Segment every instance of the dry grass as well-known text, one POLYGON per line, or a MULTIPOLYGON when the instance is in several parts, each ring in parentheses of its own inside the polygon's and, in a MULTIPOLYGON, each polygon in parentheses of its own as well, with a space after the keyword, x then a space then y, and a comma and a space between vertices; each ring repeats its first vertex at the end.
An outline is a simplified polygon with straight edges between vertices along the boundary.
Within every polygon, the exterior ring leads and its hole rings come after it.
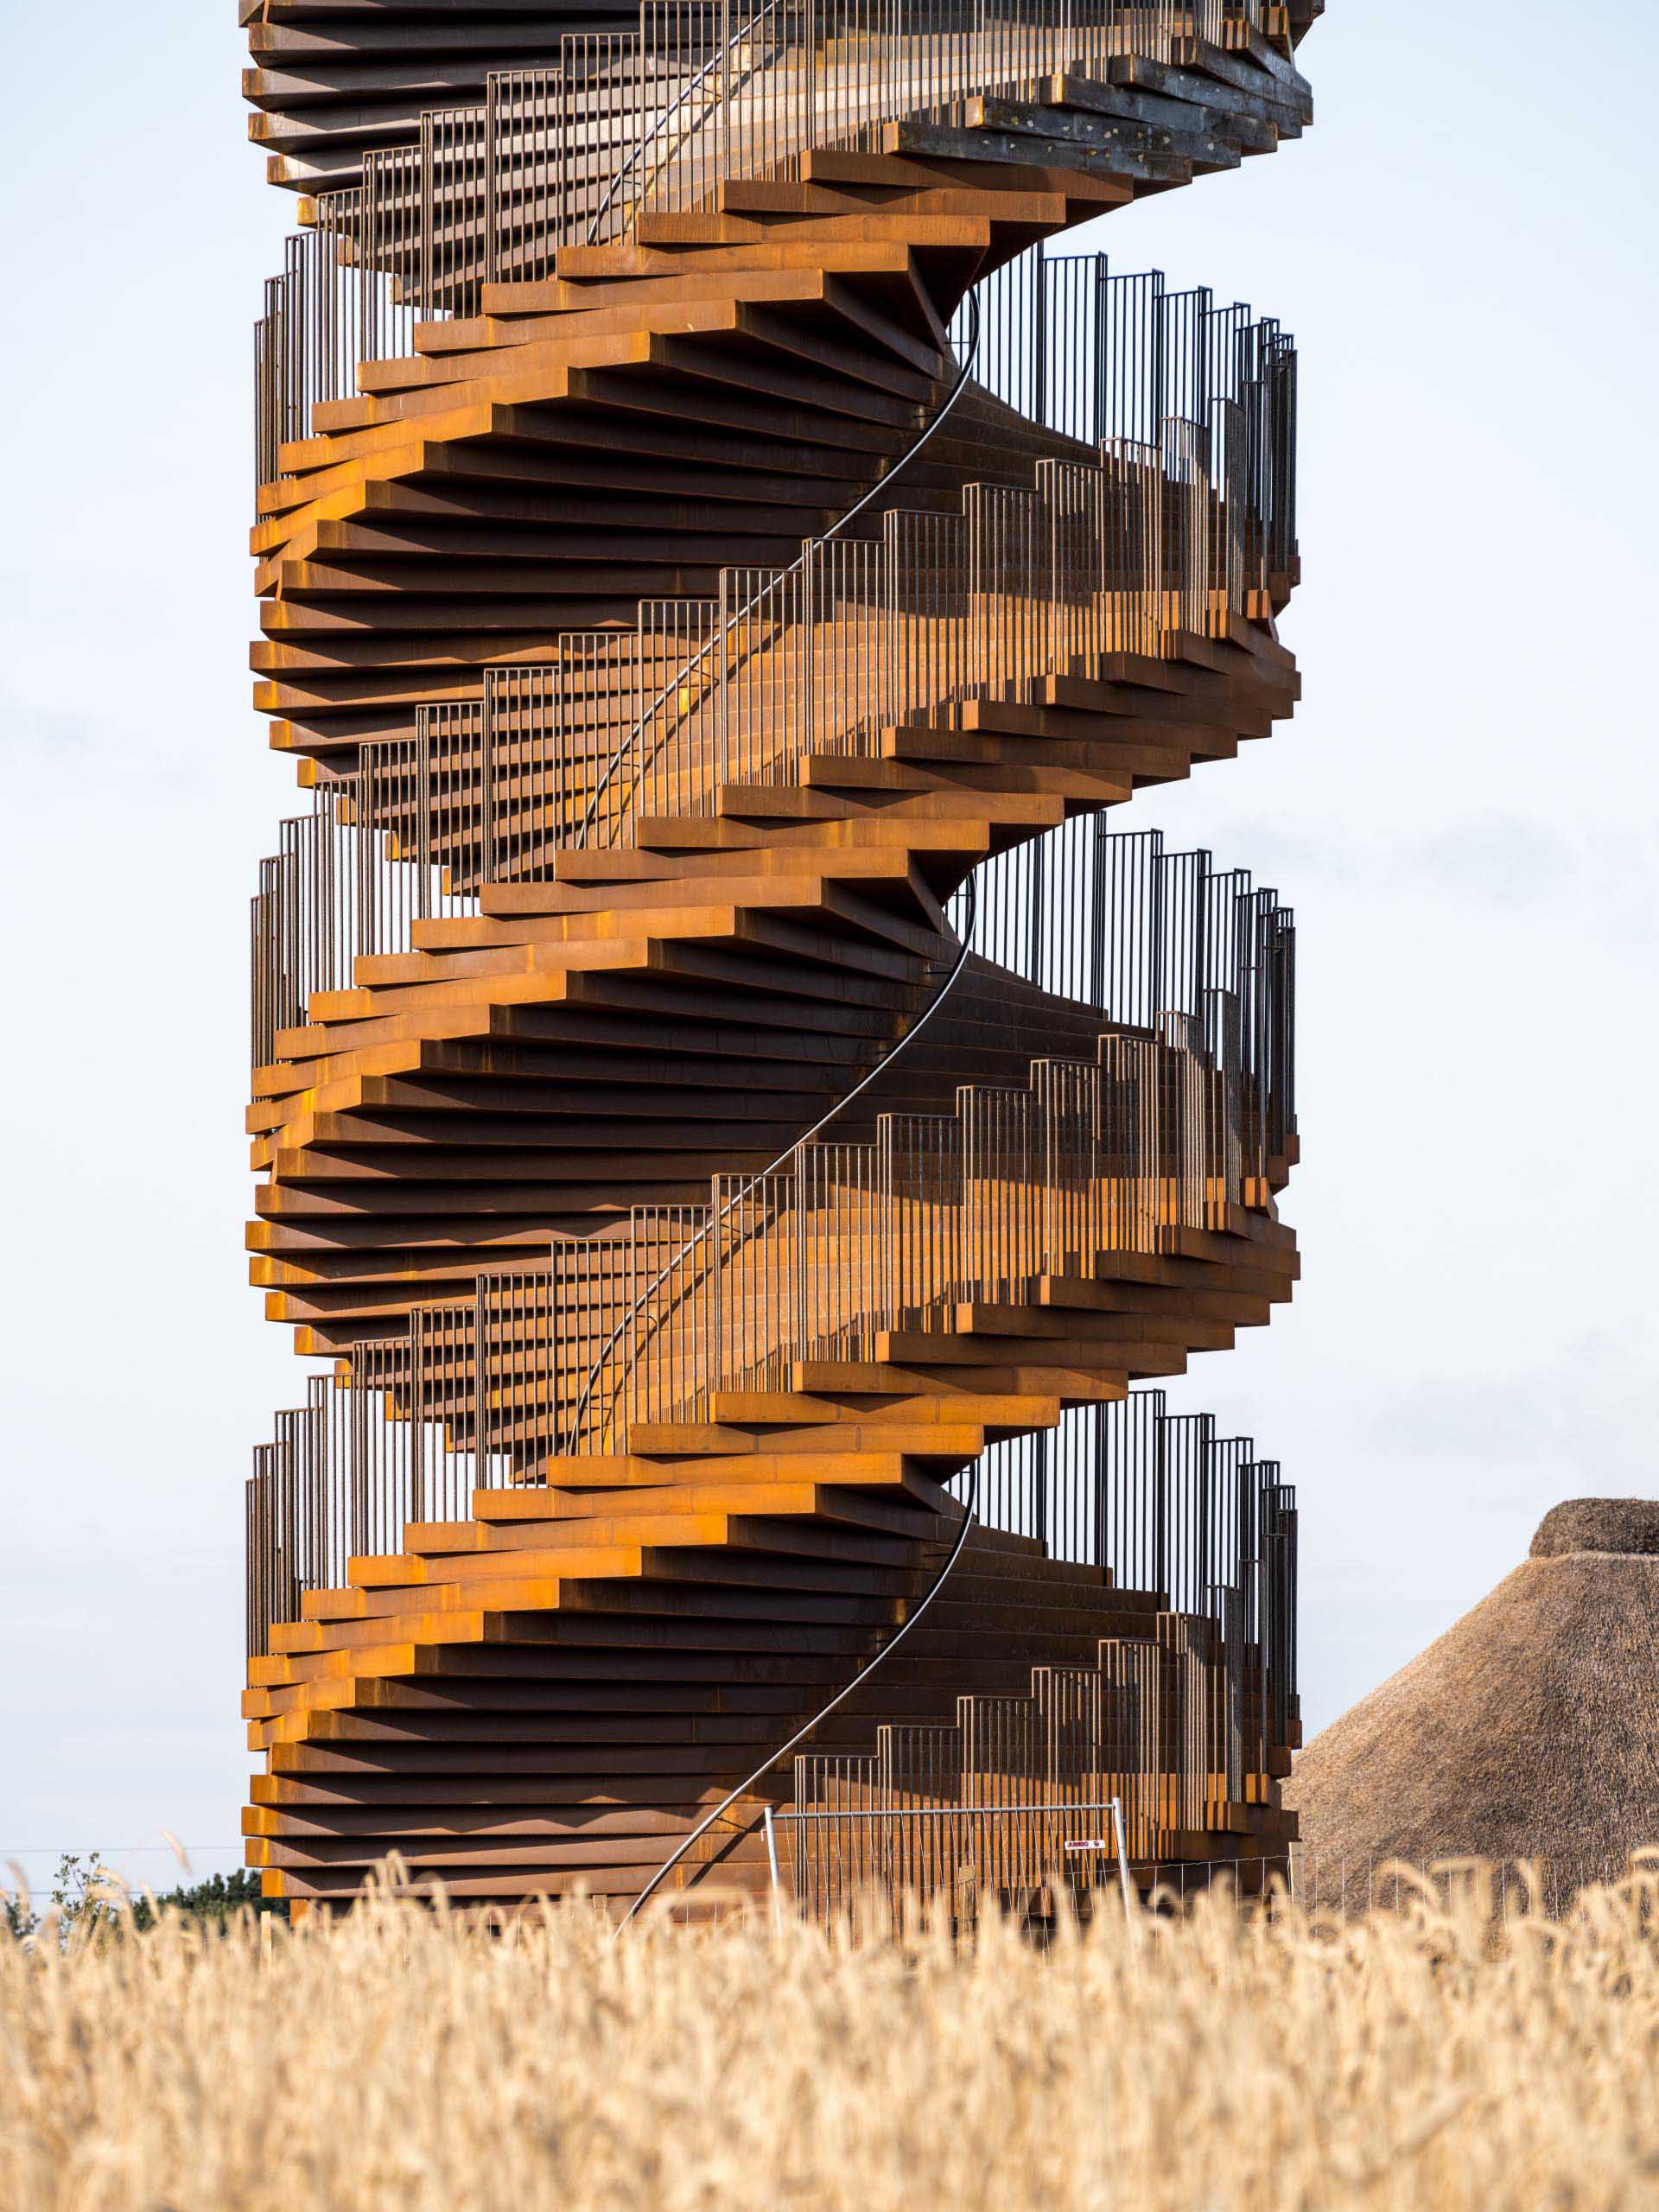
POLYGON ((1497 1935, 1477 1899, 1443 1896, 1361 1924, 1240 1918, 1212 1905, 1183 1925, 1112 1920, 1040 1954, 1001 1927, 959 1957, 944 1940, 859 1949, 753 1923, 710 1934, 658 1926, 619 1942, 579 1910, 494 1934, 386 1901, 332 1929, 275 1930, 268 1956, 247 1922, 221 1939, 174 1923, 144 1936, 0 1944, 0 2207, 21 2212, 565 2212, 815 2208, 1071 2212, 1122 2205, 1198 2212, 1274 2207, 1607 2208, 1659 2204, 1659 1868, 1589 1897, 1566 1923, 1521 1919, 1497 1935))

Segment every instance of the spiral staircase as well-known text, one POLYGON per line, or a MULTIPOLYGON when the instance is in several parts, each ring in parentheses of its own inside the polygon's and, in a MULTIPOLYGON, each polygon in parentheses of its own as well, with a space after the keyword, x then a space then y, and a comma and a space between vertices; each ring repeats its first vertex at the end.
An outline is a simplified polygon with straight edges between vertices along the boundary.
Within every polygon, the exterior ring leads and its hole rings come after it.
MULTIPOLYGON (((637 26, 569 14, 258 0, 247 88, 276 181, 311 194, 257 332, 257 700, 308 794, 254 898, 253 1278, 321 1371, 257 1455, 249 1490, 250 1860, 296 1910, 347 1901, 385 1855, 474 1904, 586 1890, 623 1910, 660 1885, 690 1903, 767 1879, 763 1817, 1026 1803, 1132 1802, 1135 1865, 1271 1862, 1294 1829, 1277 1796, 1294 1741, 1294 1510, 1273 1473, 1209 1440, 1182 1519, 1155 1423, 1134 1542, 1109 1535, 1103 1423, 1140 1421, 1149 1383, 1268 1319, 1298 1269, 1275 1201, 1294 1161, 1293 926, 1273 893, 1108 823, 1107 810, 1269 734, 1298 691, 1274 620, 1294 583, 1294 349, 1272 324, 1044 248, 1065 229, 1273 148, 1312 116, 1294 55, 1313 0, 1103 0, 1092 10, 951 9, 645 8, 637 26), (998 1474, 1052 1436, 1040 1515, 991 1510, 998 1474), (1093 1535, 1062 1541, 1052 1504, 1084 1499, 1093 1535)), ((823 1827, 785 1874, 806 1903, 844 1896, 855 1861, 823 1827)), ((1002 1821, 987 1880, 1007 1891, 1048 1878, 1044 1837, 1002 1821)))

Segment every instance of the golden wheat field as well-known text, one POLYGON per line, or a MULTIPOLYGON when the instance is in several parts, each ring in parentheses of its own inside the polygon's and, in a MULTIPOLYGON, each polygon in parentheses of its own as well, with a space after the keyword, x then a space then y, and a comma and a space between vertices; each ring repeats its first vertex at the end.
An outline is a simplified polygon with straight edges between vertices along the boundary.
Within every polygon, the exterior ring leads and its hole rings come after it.
POLYGON ((222 1937, 174 1920, 152 1931, 0 1938, 0 2205, 26 2212, 715 2212, 780 2208, 1072 2212, 1116 2206, 1224 2212, 1233 2208, 1609 2208, 1659 2204, 1659 1866, 1586 1896, 1565 1920, 1491 1917, 1478 1883, 1441 1884, 1409 1909, 1344 1924, 1281 1908, 1272 1920, 1210 1902, 1182 1923, 1114 1915, 1039 1950, 1008 1926, 982 1924, 971 1947, 942 1935, 861 1946, 759 1921, 701 1930, 658 1923, 614 1942, 607 1927, 575 1908, 494 1930, 386 1897, 330 1928, 236 1924, 222 1937))

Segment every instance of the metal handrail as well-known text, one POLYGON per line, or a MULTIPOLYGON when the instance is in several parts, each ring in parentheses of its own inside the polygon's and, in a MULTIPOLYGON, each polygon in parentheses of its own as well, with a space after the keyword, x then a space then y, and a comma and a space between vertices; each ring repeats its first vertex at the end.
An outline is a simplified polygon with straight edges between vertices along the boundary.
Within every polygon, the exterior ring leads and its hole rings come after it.
MULTIPOLYGON (((1084 1249, 1141 1250, 1158 1221, 1215 1227, 1217 1204, 1251 1205, 1281 1180, 1294 1152, 1294 918, 1276 895, 1203 851, 1168 854, 1159 831, 1109 835, 1101 817, 1078 815, 1044 840, 982 861, 949 902, 923 988, 906 992, 904 1027, 938 1019, 947 969, 970 947, 993 990, 1020 978, 1094 1016, 1095 1054, 1044 1058, 1025 1087, 969 1086, 950 1114, 885 1116, 837 1143, 801 1148, 717 1239, 695 1237, 751 1172, 715 1178, 707 1204, 639 1210, 623 1243, 558 1229, 542 1262, 484 1271, 471 1298, 415 1309, 403 1334, 347 1348, 352 1412, 308 1443, 293 1427, 307 1409, 278 1415, 277 1452, 294 1446, 307 1497, 303 1570, 276 1620, 296 1619, 297 1592, 339 1584, 346 1556, 395 1548, 404 1522, 463 1517, 505 1454, 511 1484, 560 1479, 536 1454, 619 1450, 625 1421, 679 1421, 711 1390, 801 1358, 843 1331, 905 1325, 898 1318, 970 1281, 1006 1282, 1010 1249, 987 1243, 953 1147, 969 1141, 1012 1182, 1056 1194, 1062 1160, 1082 1168, 1084 1249), (524 1349, 518 1318, 532 1312, 548 1328, 551 1376, 569 1379, 528 1429, 488 1377, 524 1349), (936 1264, 906 1276, 889 1208, 860 1211, 853 1195, 912 1188, 942 1205, 936 1264), (795 1290, 775 1314, 722 1295, 702 1251, 728 1281, 760 1261, 762 1279, 795 1290), (797 1231, 819 1211, 852 1263, 825 1276, 804 1267, 797 1231), (594 1377, 577 1444, 569 1426, 601 1341, 618 1379, 602 1421, 594 1413, 608 1378, 594 1377), (391 1541, 334 1541, 347 1503, 391 1541), (1109 1136, 1105 1115, 1149 1084, 1154 1106, 1109 1136), (1171 1180, 1170 1207, 1147 1205, 1147 1178, 1171 1180), (460 1382, 445 1373, 452 1357, 477 1363, 460 1382), (446 1408, 442 1434, 428 1441, 429 1411, 446 1408), (664 1285, 662 1262, 679 1248, 678 1279, 664 1285), (659 1367, 658 1349, 671 1331, 679 1348, 659 1367), (454 1399, 471 1389, 471 1418, 454 1399)), ((1000 1527, 993 1490, 1035 1484, 1046 1502, 1052 1470, 1046 1446, 999 1474, 999 1446, 985 1465, 982 1514, 1000 1527)), ((1044 1273, 1076 1249, 1059 1215, 1039 1202, 1019 1270, 1044 1273)), ((1068 1542, 1085 1564, 1104 1563, 1107 1528, 1070 1520, 1068 1542)), ((1145 1586, 1174 1592, 1163 1536, 1142 1557, 1145 1586)), ((297 1531, 298 1493, 276 1516, 297 1531)), ((1194 1573, 1214 1580, 1216 1557, 1207 1551, 1194 1573)), ((1177 1609, 1204 1610, 1197 1584, 1177 1609)), ((821 1122, 834 1096, 807 1105, 821 1122)))
POLYGON ((956 1566, 976 1518, 979 1471, 976 1463, 967 1498, 963 1504, 963 1519, 950 1552, 922 1601, 906 1618, 892 1639, 873 1656, 845 1687, 730 1792, 689 1833, 640 1890, 618 1923, 615 1933, 619 1936, 683 1857, 737 1800, 796 1749, 879 1668, 907 1637, 933 1604, 956 1566))
MULTIPOLYGON (((971 954, 977 918, 977 883, 971 874, 963 888, 967 911, 955 963, 950 975, 917 1020, 853 1088, 831 1105, 803 1135, 796 1139, 766 1166, 753 1174, 666 1262, 617 1324, 588 1370, 572 1421, 570 1436, 579 1441, 598 1378, 606 1363, 650 1299, 680 1266, 760 1185, 801 1151, 875 1082, 927 1027, 953 991, 971 954)), ((620 1390, 641 1349, 636 1346, 631 1354, 628 1367, 615 1386, 620 1390)))
MULTIPOLYGON (((780 582, 803 569, 812 555, 835 537, 880 494, 884 493, 926 444, 953 410, 972 374, 979 350, 982 321, 977 292, 969 290, 970 329, 966 356, 950 395, 899 461, 823 534, 809 543, 791 565, 770 580, 726 620, 718 631, 659 690, 613 752, 588 801, 580 828, 583 837, 592 826, 599 806, 624 760, 660 707, 682 687, 731 632, 780 582)), ((652 753, 652 760, 669 738, 664 729, 652 753)), ((652 764, 649 760, 639 764, 635 778, 652 764)))
MULTIPOLYGON (((589 217, 571 209, 568 223, 547 130, 551 108, 526 108, 516 152, 514 111, 498 112, 490 89, 480 107, 423 109, 412 135, 367 154, 362 184, 330 187, 315 205, 385 227, 326 238, 331 217, 290 239, 283 270, 266 285, 265 312, 256 325, 256 361, 262 404, 256 472, 261 484, 276 476, 280 443, 301 435, 311 405, 355 392, 354 365, 390 357, 382 340, 396 341, 422 314, 473 313, 509 234, 518 238, 518 201, 535 196, 542 211, 535 267, 548 272, 547 245, 593 244, 645 162, 651 175, 635 188, 626 218, 633 226, 664 170, 696 134, 715 126, 723 110, 739 114, 777 64, 806 60, 810 82, 775 99, 762 84, 760 145, 738 156, 723 137, 703 168, 701 151, 691 157, 700 188, 760 169, 776 175, 813 150, 812 134, 824 120, 813 88, 819 68, 840 69, 821 30, 777 24, 777 0, 762 0, 630 142, 605 140, 601 157, 618 164, 590 178, 599 205, 589 217), (420 276, 388 300, 359 298, 359 343, 346 344, 353 314, 302 297, 308 285, 405 275, 412 256, 420 276), (444 152, 471 149, 453 177, 437 175, 429 127, 442 124, 444 152), (499 163, 517 180, 512 204, 504 213, 493 197, 499 163), (372 213, 382 158, 388 162, 385 207, 372 213), (734 61, 747 41, 756 48, 752 62, 734 61), (485 178, 482 223, 478 216, 480 167, 485 178), (306 238, 325 250, 306 256, 306 238)), ((1025 68, 1046 83, 1075 30, 1088 50, 1078 66, 1102 69, 1114 33, 1149 60, 1168 62, 1173 10, 1191 15, 1183 0, 1092 0, 1061 19, 1022 0, 997 30, 986 66, 940 81, 930 60, 870 82, 851 108, 839 107, 828 133, 897 120, 908 112, 1007 82, 1017 90, 1025 68)), ((639 64, 641 89, 686 65, 670 30, 658 39, 643 26, 638 33, 606 34, 639 64)), ((861 85, 888 44, 929 43, 932 22, 893 20, 890 28, 870 25, 854 37, 861 85)), ((563 129, 582 129, 613 111, 584 105, 587 82, 553 66, 563 129)), ((1226 0, 1259 30, 1266 0, 1226 0)), ((488 81, 523 73, 486 71, 488 81)))
MULTIPOLYGON (((635 1897, 618 1923, 619 1936, 688 1852, 745 1791, 787 1757, 868 1677, 904 1639, 933 1603, 956 1565, 976 1516, 980 1469, 976 1462, 958 1533, 949 1556, 924 1599, 898 1631, 822 1709, 723 1798, 669 1855, 635 1897)), ((964 887, 967 909, 957 957, 948 979, 918 1020, 855 1087, 834 1105, 805 1135, 748 1181, 663 1268, 615 1331, 587 1380, 575 1417, 578 1424, 584 1416, 596 1375, 626 1329, 631 1326, 644 1302, 748 1193, 856 1099, 925 1028, 954 988, 970 955, 977 917, 977 883, 971 874, 964 887)))
MULTIPOLYGON (((745 1183, 683 1248, 668 1261, 615 1327, 589 1368, 572 1421, 571 1434, 579 1440, 597 1382, 611 1356, 646 1303, 677 1267, 760 1184, 859 1097, 925 1028, 955 988, 969 955, 977 917, 977 886, 971 874, 966 887, 967 912, 957 957, 948 978, 915 1024, 899 1038, 855 1087, 830 1107, 808 1131, 745 1183)), ((982 325, 977 296, 970 292, 971 325, 966 359, 949 398, 894 467, 820 538, 804 550, 796 568, 852 519, 907 466, 951 410, 969 378, 977 355, 982 325)), ((632 742, 654 710, 756 602, 753 598, 665 687, 625 742, 632 742)), ((621 753, 620 747, 590 802, 584 825, 588 823, 621 753)))
MULTIPOLYGON (((644 156, 649 153, 669 124, 712 74, 721 69, 732 55, 776 10, 779 0, 766 0, 766 3, 734 29, 723 46, 698 70, 669 105, 660 111, 646 135, 637 142, 611 180, 589 223, 586 243, 590 245, 597 242, 599 230, 617 194, 644 156)), ((657 163, 653 175, 665 166, 696 125, 689 124, 657 163)), ((1249 16, 1249 0, 1242 0, 1244 13, 1249 16)))
MULTIPOLYGON (((723 48, 707 62, 675 99, 658 118, 647 135, 637 143, 609 184, 589 225, 586 244, 596 244, 599 227, 618 191, 639 159, 653 145, 664 128, 711 73, 721 67, 741 40, 752 35, 755 26, 765 20, 779 4, 779 0, 766 0, 766 4, 746 21, 741 29, 734 32, 723 48)), ((676 151, 687 133, 683 132, 664 162, 676 151)))

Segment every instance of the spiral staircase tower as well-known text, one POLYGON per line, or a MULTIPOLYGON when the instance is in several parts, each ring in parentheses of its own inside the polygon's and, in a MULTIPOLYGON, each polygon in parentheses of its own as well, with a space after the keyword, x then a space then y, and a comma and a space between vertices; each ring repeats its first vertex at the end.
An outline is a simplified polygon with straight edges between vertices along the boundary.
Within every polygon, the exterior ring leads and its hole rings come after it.
MULTIPOLYGON (((1294 1500, 1271 1465, 1138 1389, 1268 1319, 1298 1272, 1276 1200, 1295 1158, 1292 917, 1274 894, 1107 811, 1271 732, 1298 692, 1274 621, 1294 582, 1294 347, 1275 323, 1046 245, 1071 226, 1274 148, 1312 118, 1295 50, 1321 0, 690 0, 623 17, 568 10, 245 0, 255 133, 302 215, 257 329, 257 701, 307 793, 253 899, 253 1278, 318 1370, 257 1457, 248 1493, 251 1863, 297 1908, 348 1900, 387 1853, 474 1904, 588 1890, 624 1910, 658 1885, 690 1897, 766 1879, 767 1811, 802 1823, 785 1878, 809 1904, 844 1894, 860 1864, 836 1819, 1011 1808, 982 1878, 1012 1891, 1052 1873, 1055 1804, 1129 1806, 1135 1864, 1268 1862, 1294 1830, 1277 1796, 1295 1732, 1294 1500)), ((939 1854, 912 1821, 907 1879, 939 1854)))

